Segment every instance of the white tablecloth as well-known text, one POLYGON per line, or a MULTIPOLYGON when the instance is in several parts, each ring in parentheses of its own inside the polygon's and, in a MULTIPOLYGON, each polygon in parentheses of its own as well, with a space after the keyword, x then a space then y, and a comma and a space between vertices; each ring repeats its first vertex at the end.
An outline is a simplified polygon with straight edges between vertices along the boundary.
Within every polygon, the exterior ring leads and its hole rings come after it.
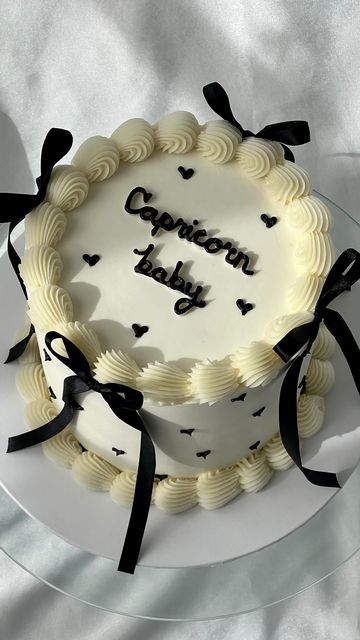
MULTIPOLYGON (((31 175, 37 175, 41 144, 48 129, 53 126, 69 128, 74 133, 74 149, 89 135, 108 135, 125 119, 136 116, 155 122, 164 112, 180 109, 193 111, 201 122, 213 117, 202 96, 202 85, 217 79, 229 92, 236 115, 244 127, 257 131, 268 123, 297 118, 309 120, 313 142, 295 150, 298 163, 310 170, 315 187, 360 219, 359 195, 360 141, 360 6, 355 1, 267 0, 125 0, 118 2, 107 0, 1 0, 0 33, 0 190, 32 191, 31 175), (16 160, 25 148, 28 163, 19 170, 16 160)), ((359 554, 330 578, 289 601, 257 613, 224 621, 182 624, 139 621, 97 610, 61 595, 26 574, 5 556, 0 556, 0 640, 58 640, 66 637, 76 640, 107 640, 151 638, 172 640, 187 638, 245 638, 249 640, 346 640, 359 639, 360 558, 359 554)))

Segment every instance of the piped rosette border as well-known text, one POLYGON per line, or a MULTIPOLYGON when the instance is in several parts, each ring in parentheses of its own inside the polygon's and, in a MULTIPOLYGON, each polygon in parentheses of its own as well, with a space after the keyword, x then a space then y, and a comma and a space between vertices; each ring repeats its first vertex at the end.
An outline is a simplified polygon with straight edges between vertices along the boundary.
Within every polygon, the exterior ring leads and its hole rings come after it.
MULTIPOLYGON (((94 136, 80 146, 70 165, 60 165, 54 168, 48 187, 45 201, 26 216, 25 251, 20 268, 29 296, 29 317, 39 331, 57 330, 70 339, 81 349, 94 367, 95 377, 100 381, 114 381, 134 387, 144 394, 145 401, 158 404, 213 403, 229 397, 240 388, 266 385, 278 375, 284 365, 272 348, 285 333, 297 324, 307 322, 314 308, 326 276, 334 260, 334 250, 329 233, 332 227, 331 216, 323 202, 312 195, 309 177, 302 168, 284 159, 282 144, 253 137, 242 139, 239 130, 224 120, 211 121, 201 126, 190 112, 175 112, 164 117, 154 126, 139 118, 126 121, 109 138, 94 136), (241 171, 264 184, 275 201, 281 202, 285 209, 285 221, 294 239, 295 248, 293 257, 297 275, 286 294, 288 313, 266 328, 263 339, 240 348, 219 362, 208 359, 198 362, 188 371, 164 362, 152 362, 144 367, 139 367, 130 354, 112 350, 104 352, 91 325, 74 320, 73 304, 69 295, 61 286, 62 260, 55 247, 66 231, 66 217, 86 199, 92 183, 107 180, 126 162, 143 162, 156 150, 172 154, 181 154, 193 150, 217 165, 232 161, 237 162, 241 171)), ((310 378, 326 379, 325 388, 334 376, 331 363, 314 355, 319 362, 311 362, 310 378)))

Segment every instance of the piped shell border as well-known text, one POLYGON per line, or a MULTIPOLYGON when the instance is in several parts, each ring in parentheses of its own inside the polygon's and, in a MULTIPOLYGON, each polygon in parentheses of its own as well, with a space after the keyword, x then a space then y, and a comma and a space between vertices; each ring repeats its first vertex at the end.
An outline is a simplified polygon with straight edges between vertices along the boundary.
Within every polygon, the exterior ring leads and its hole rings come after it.
POLYGON ((73 158, 73 165, 55 166, 47 191, 47 200, 27 216, 25 228, 25 251, 21 266, 21 273, 29 293, 29 316, 36 327, 43 331, 57 329, 76 343, 80 348, 84 348, 97 378, 101 381, 108 381, 110 368, 113 381, 127 384, 142 391, 146 401, 162 404, 175 404, 193 402, 216 402, 228 397, 242 387, 265 385, 277 376, 284 364, 271 348, 292 327, 309 321, 323 283, 333 261, 334 253, 332 242, 328 232, 331 228, 331 217, 325 205, 311 194, 310 180, 305 171, 293 163, 284 160, 282 147, 278 143, 250 137, 242 140, 238 130, 225 121, 211 121, 201 126, 193 115, 187 112, 176 112, 166 116, 153 126, 141 119, 126 120, 109 138, 96 136, 83 143, 73 158), (106 180, 118 170, 122 162, 141 162, 148 158, 155 149, 168 153, 185 153, 194 149, 212 162, 220 164, 234 160, 238 162, 241 169, 251 177, 264 183, 274 199, 282 202, 286 210, 285 221, 296 238, 294 258, 298 276, 288 292, 288 315, 279 318, 265 329, 264 340, 251 343, 248 347, 242 347, 221 361, 206 360, 197 362, 191 370, 186 372, 166 363, 150 363, 141 369, 129 355, 121 352, 103 352, 98 339, 90 324, 73 323, 73 306, 69 293, 59 286, 62 268, 61 257, 54 248, 65 232, 67 213, 81 205, 87 197, 91 182, 106 180), (174 391, 169 395, 171 384, 174 391))

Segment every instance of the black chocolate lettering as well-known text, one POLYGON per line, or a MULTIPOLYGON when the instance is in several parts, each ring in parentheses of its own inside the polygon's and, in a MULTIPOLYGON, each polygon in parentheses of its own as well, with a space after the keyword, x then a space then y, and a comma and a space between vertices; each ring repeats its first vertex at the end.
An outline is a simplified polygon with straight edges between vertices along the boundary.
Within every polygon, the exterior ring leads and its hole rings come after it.
POLYGON ((178 261, 172 274, 170 277, 169 282, 169 287, 175 290, 180 290, 178 291, 184 292, 185 283, 184 279, 180 276, 179 275, 180 270, 183 265, 183 261, 178 261))
POLYGON ((149 244, 146 250, 142 250, 134 249, 135 254, 144 256, 135 267, 135 272, 140 273, 146 275, 150 274, 152 267, 152 262, 147 259, 150 254, 154 248, 154 244, 149 244))
POLYGON ((167 284, 166 278, 168 274, 166 270, 162 267, 157 267, 153 269, 151 277, 157 282, 161 284, 167 284))
POLYGON ((204 243, 204 247, 207 253, 211 254, 215 254, 216 253, 223 248, 223 243, 221 239, 217 238, 210 238, 204 243))
POLYGON ((205 243, 201 243, 198 239, 201 237, 203 237, 207 236, 207 231, 204 229, 198 229, 193 235, 191 241, 195 243, 198 246, 203 247, 205 243))
MULTIPOLYGON (((139 214, 141 219, 152 224, 151 236, 155 236, 161 228, 166 231, 171 231, 178 229, 177 233, 179 238, 192 242, 198 246, 205 249, 208 254, 215 254, 222 250, 227 251, 225 258, 226 262, 236 269, 241 263, 241 269, 244 274, 249 275, 253 275, 255 271, 248 269, 250 257, 244 252, 235 248, 230 241, 224 242, 222 239, 214 237, 207 238, 207 233, 206 229, 198 229, 194 231, 194 227, 200 223, 197 219, 193 220, 193 224, 189 224, 182 218, 175 219, 166 211, 160 213, 158 209, 150 206, 134 207, 132 202, 136 195, 141 194, 146 204, 152 197, 152 193, 146 191, 145 187, 135 187, 128 196, 125 203, 125 211, 131 214, 139 214)), ((263 214, 262 218, 267 215, 263 214)))
POLYGON ((154 281, 167 286, 172 289, 182 292, 188 297, 179 299, 174 306, 174 310, 176 314, 181 315, 195 307, 203 308, 206 304, 206 301, 198 299, 203 289, 201 285, 194 286, 193 290, 191 282, 186 282, 179 274, 184 262, 178 261, 175 268, 167 280, 168 273, 164 267, 154 267, 149 257, 154 248, 154 244, 149 244, 145 250, 134 249, 134 253, 143 257, 134 268, 134 272, 151 277, 154 281))

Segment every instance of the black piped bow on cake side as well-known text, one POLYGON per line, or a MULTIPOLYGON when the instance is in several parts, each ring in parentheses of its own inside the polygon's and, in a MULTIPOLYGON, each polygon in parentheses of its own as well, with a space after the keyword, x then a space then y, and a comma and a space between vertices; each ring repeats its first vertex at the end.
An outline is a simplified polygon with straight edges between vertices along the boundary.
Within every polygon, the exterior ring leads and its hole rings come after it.
POLYGON ((140 453, 134 497, 129 523, 118 568, 118 570, 128 573, 134 573, 148 516, 151 500, 155 470, 155 452, 154 445, 139 413, 143 403, 143 395, 138 391, 122 384, 112 383, 101 383, 92 376, 90 367, 83 353, 68 339, 55 331, 49 331, 44 338, 48 350, 59 360, 76 374, 64 378, 62 398, 64 405, 60 413, 47 423, 37 428, 9 438, 7 453, 12 452, 42 443, 60 433, 71 421, 76 411, 82 408, 76 399, 77 395, 88 391, 92 391, 100 394, 116 416, 141 433, 140 453), (52 346, 52 341, 61 339, 66 349, 67 356, 60 355, 52 346))
POLYGON ((228 96, 223 87, 218 82, 213 82, 203 87, 203 92, 205 99, 212 110, 239 130, 243 138, 251 136, 280 142, 284 150, 285 159, 294 162, 294 155, 287 145, 299 145, 304 144, 310 141, 310 134, 308 122, 301 120, 286 121, 267 125, 257 133, 244 129, 240 123, 235 118, 232 112, 228 96))
POLYGON ((354 249, 349 248, 340 255, 329 272, 324 284, 314 311, 314 317, 312 321, 294 328, 272 348, 287 363, 291 363, 285 375, 280 393, 279 412, 279 422, 281 439, 286 450, 294 462, 311 483, 322 486, 341 487, 336 474, 309 469, 303 466, 300 453, 297 417, 297 392, 301 368, 305 357, 309 353, 318 333, 320 325, 322 321, 335 338, 343 353, 349 366, 356 387, 360 395, 360 350, 349 328, 343 318, 337 311, 328 308, 329 304, 345 291, 349 291, 353 285, 360 279, 360 254, 354 249))
MULTIPOLYGON (((11 241, 11 234, 18 224, 24 219, 27 214, 44 201, 48 185, 54 165, 66 155, 70 149, 73 141, 72 134, 67 130, 56 128, 52 128, 46 136, 42 147, 41 158, 41 174, 36 180, 38 190, 36 194, 0 193, 0 222, 9 222, 7 248, 10 261, 18 279, 26 299, 27 299, 26 287, 20 274, 19 267, 21 260, 11 241)), ((19 342, 11 349, 7 358, 6 363, 12 361, 18 358, 24 351, 34 331, 32 324, 29 333, 24 339, 19 342)))

